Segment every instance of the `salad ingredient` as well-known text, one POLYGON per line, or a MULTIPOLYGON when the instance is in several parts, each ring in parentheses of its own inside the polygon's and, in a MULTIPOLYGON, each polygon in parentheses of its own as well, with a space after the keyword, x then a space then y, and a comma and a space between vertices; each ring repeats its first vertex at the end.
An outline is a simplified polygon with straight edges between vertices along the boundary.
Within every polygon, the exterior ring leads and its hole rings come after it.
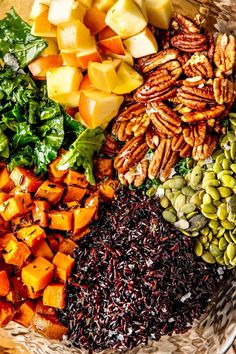
POLYGON ((94 7, 91 7, 87 9, 84 19, 84 23, 90 30, 93 35, 97 34, 98 33, 103 30, 106 26, 105 20, 106 14, 103 12, 99 10, 94 7))
POLYGON ((97 49, 97 48, 94 43, 91 47, 91 48, 81 51, 75 55, 78 61, 79 67, 81 67, 83 69, 87 69, 88 67, 89 62, 102 62, 102 59, 100 54, 97 49))
POLYGON ((35 258, 40 257, 42 257, 46 259, 47 260, 52 261, 53 257, 54 257, 52 251, 47 243, 44 239, 42 239, 38 241, 36 245, 32 246, 31 249, 32 253, 35 258))
POLYGON ((56 39, 50 38, 45 38, 45 40, 48 46, 47 45, 47 49, 46 47, 41 54, 41 56, 45 56, 58 55, 59 53, 59 51, 57 43, 55 40, 56 39))
POLYGON ((43 183, 38 189, 35 195, 36 198, 47 200, 50 204, 54 205, 58 204, 61 198, 64 191, 64 187, 59 184, 53 183, 49 180, 47 180, 43 182, 43 183))
POLYGON ((11 239, 4 249, 3 256, 5 263, 8 264, 17 265, 15 266, 21 267, 28 258, 30 256, 31 252, 29 248, 25 243, 16 241, 11 239))
POLYGON ((34 19, 31 30, 31 33, 33 36, 42 37, 56 38, 57 36, 57 31, 55 26, 51 24, 48 20, 48 13, 49 15, 48 8, 47 9, 47 10, 41 13, 34 19))
POLYGON ((49 217, 49 228, 52 229, 60 230, 65 231, 71 231, 73 228, 73 213, 69 211, 50 211, 48 215, 49 217))
MULTIPOLYGON (((116 0, 94 0, 93 2, 93 6, 101 11, 105 12, 105 13, 115 4, 116 0)), ((83 0, 81 1, 86 1, 84 0, 83 0)))
POLYGON ((78 20, 83 21, 86 12, 86 8, 81 4, 77 1, 71 0, 67 0, 66 2, 63 0, 51 0, 49 8, 48 17, 48 21, 55 26, 65 22, 69 22, 74 20, 78 20))
POLYGON ((79 246, 75 251, 75 267, 72 273, 67 289, 67 299, 66 306, 62 311, 58 311, 60 319, 69 329, 68 337, 74 345, 96 351, 111 348, 122 350, 131 349, 138 344, 146 344, 148 339, 159 339, 161 335, 170 334, 174 331, 178 333, 185 332, 195 318, 200 315, 209 302, 210 293, 218 288, 220 279, 216 266, 210 266, 199 260, 193 255, 191 239, 181 235, 163 221, 157 200, 148 198, 140 191, 131 191, 126 188, 119 191, 118 197, 112 204, 101 206, 99 213, 99 219, 91 227, 91 233, 79 242, 79 246))
POLYGON ((51 69, 53 68, 60 67, 62 64, 62 60, 61 56, 57 55, 46 55, 48 56, 43 56, 36 59, 28 65, 28 67, 33 76, 34 77, 38 79, 46 79, 46 72, 51 69))
POLYGON ((1 42, 0 56, 3 58, 5 54, 12 53, 17 60, 21 68, 23 68, 36 58, 37 58, 42 51, 46 48, 47 44, 43 39, 34 36, 30 34, 31 27, 18 16, 14 9, 11 9, 7 14, 5 18, 0 21, 0 44, 1 42))
POLYGON ((125 40, 124 39, 124 44, 130 53, 134 58, 139 58, 144 56, 153 54, 157 53, 158 49, 158 45, 156 40, 153 34, 147 26, 142 32, 125 40))
POLYGON ((44 229, 37 225, 32 225, 34 226, 29 226, 21 228, 18 232, 17 230, 17 238, 24 241, 29 247, 32 247, 36 245, 39 240, 46 238, 46 234, 44 230, 44 229))
POLYGON ((162 29, 168 30, 170 25, 171 18, 173 14, 174 10, 173 5, 171 0, 161 0, 157 2, 154 0, 146 0, 145 5, 146 3, 146 8, 148 16, 148 22, 154 26, 155 26, 162 29))
POLYGON ((35 304, 30 300, 28 300, 22 304, 15 314, 13 318, 13 321, 18 323, 27 328, 30 326, 32 320, 34 315, 35 315, 35 304))
POLYGON ((86 90, 82 90, 80 95, 79 106, 79 111, 81 116, 83 120, 89 128, 96 128, 100 126, 106 126, 118 113, 120 107, 124 100, 122 96, 119 96, 111 93, 109 94, 98 90, 92 89, 88 89, 86 90))
POLYGON ((35 1, 32 6, 30 14, 29 19, 33 21, 34 20, 40 15, 44 12, 47 11, 48 7, 44 4, 40 3, 39 1, 35 1))
POLYGON ((5 327, 12 319, 14 315, 14 310, 13 305, 9 302, 4 301, 0 300, 0 328, 3 327, 5 327))
POLYGON ((112 92, 116 94, 121 95, 127 94, 131 92, 136 89, 143 84, 143 78, 139 73, 126 63, 122 61, 117 70, 117 83, 115 87, 113 88, 112 92))
POLYGON ((4 297, 9 293, 10 289, 10 285, 8 275, 6 271, 5 270, 1 270, 0 273, 0 296, 3 297, 4 297))
POLYGON ((86 226, 86 224, 87 226, 94 216, 96 211, 96 208, 94 207, 89 207, 85 208, 80 208, 74 211, 74 227, 75 233, 79 233, 79 231, 83 229, 86 226))
POLYGON ((62 309, 65 307, 65 285, 61 284, 51 283, 50 285, 46 285, 48 286, 44 289, 43 296, 43 305, 52 307, 62 309))
POLYGON ((105 62, 101 63, 91 62, 88 65, 88 76, 91 83, 96 89, 99 89, 107 93, 111 93, 113 89, 117 86, 118 81, 117 74, 115 70, 114 64, 111 60, 110 62, 105 62))
POLYGON ((67 255, 59 251, 55 256, 52 263, 55 265, 55 277, 59 280, 63 282, 67 282, 68 279, 71 274, 75 262, 73 258, 69 255, 67 255))
POLYGON ((65 335, 68 331, 68 329, 60 323, 56 316, 50 315, 44 315, 37 313, 33 316, 32 323, 32 328, 37 332, 43 336, 47 338, 59 340, 61 340, 64 334, 65 335))
POLYGON ((108 54, 112 53, 120 55, 125 55, 125 48, 124 46, 121 38, 115 34, 113 36, 109 36, 109 38, 107 38, 103 39, 98 42, 99 49, 105 54, 108 54))
POLYGON ((40 179, 40 178, 34 176, 33 172, 25 169, 21 167, 17 167, 11 172, 10 177, 10 178, 14 183, 15 185, 21 187, 21 190, 24 191, 31 193, 32 192, 36 192, 37 189, 41 186, 42 182, 40 179))
POLYGON ((108 10, 105 21, 108 26, 114 31, 123 39, 125 39, 135 35, 142 31, 146 27, 147 23, 139 7, 131 0, 119 0, 108 10))

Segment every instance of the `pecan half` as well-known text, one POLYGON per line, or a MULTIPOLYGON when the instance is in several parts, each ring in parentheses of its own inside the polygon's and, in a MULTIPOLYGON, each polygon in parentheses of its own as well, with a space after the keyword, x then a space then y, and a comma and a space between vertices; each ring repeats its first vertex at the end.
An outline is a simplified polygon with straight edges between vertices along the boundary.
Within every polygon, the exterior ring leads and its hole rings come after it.
POLYGON ((206 123, 202 122, 195 125, 183 127, 183 137, 186 143, 191 146, 193 147, 196 146, 203 144, 204 141, 206 136, 207 127, 206 123))
POLYGON ((198 161, 199 160, 203 160, 207 158, 212 155, 213 152, 216 148, 218 143, 218 139, 216 136, 208 135, 207 135, 203 144, 194 147, 192 153, 193 160, 194 159, 198 161))
POLYGON ((128 141, 125 145, 120 151, 116 157, 114 161, 114 165, 115 169, 119 170, 119 172, 123 173, 128 171, 130 167, 135 165, 142 160, 142 159, 145 155, 148 149, 148 147, 142 136, 141 137, 139 136, 140 137, 135 137, 128 141))
POLYGON ((160 175, 160 180, 163 182, 168 179, 170 175, 172 170, 176 164, 178 159, 179 154, 176 152, 172 151, 168 161, 164 168, 164 169, 161 170, 160 175))
POLYGON ((148 161, 145 156, 139 164, 138 163, 137 170, 138 172, 135 177, 133 183, 135 187, 140 187, 144 182, 147 177, 148 171, 149 161, 148 161))
POLYGON ((180 56, 180 54, 179 50, 175 49, 171 48, 173 49, 166 49, 159 52, 150 56, 143 57, 138 60, 138 66, 140 70, 144 73, 146 73, 170 61, 175 60, 180 56))
POLYGON ((180 155, 180 157, 185 158, 191 157, 192 155, 192 147, 185 142, 182 146, 179 153, 180 155))
POLYGON ((157 149, 155 148, 159 145, 160 139, 165 137, 163 134, 163 136, 154 128, 156 127, 151 126, 147 131, 145 136, 148 147, 152 150, 157 149))
POLYGON ((165 68, 160 70, 156 70, 141 87, 137 89, 136 93, 134 95, 135 100, 138 102, 149 102, 153 100, 158 101, 162 101, 175 96, 176 92, 176 78, 171 76, 165 68))
POLYGON ((112 156, 118 153, 119 150, 117 141, 116 140, 111 134, 105 134, 105 142, 102 147, 101 149, 101 153, 106 154, 104 155, 112 156))
POLYGON ((203 54, 199 53, 194 53, 184 66, 184 71, 187 77, 194 77, 199 76, 206 79, 211 78, 213 78, 214 74, 213 72, 213 68, 208 58, 203 54))
POLYGON ((171 42, 172 46, 184 52, 192 53, 204 51, 208 49, 207 41, 205 36, 201 34, 189 34, 185 33, 187 34, 178 34, 174 36, 171 38, 171 42))
POLYGON ((185 114, 181 117, 182 121, 186 123, 196 123, 202 121, 204 121, 220 117, 224 111, 225 107, 222 105, 218 105, 206 110, 205 110, 201 112, 192 112, 185 114))
POLYGON ((188 87, 203 87, 204 84, 205 86, 206 81, 200 76, 196 76, 194 77, 190 77, 184 80, 182 80, 182 85, 188 87))
POLYGON ((214 38, 213 36, 208 30, 204 29, 204 32, 203 32, 206 37, 209 47, 208 51, 207 55, 208 53, 208 59, 209 57, 210 61, 212 61, 214 57, 215 47, 214 38))
POLYGON ((236 44, 235 37, 232 35, 223 34, 219 34, 216 41, 214 57, 214 62, 216 66, 218 69, 216 72, 216 76, 220 77, 218 76, 227 75, 225 76, 231 75, 233 68, 235 64, 236 56, 236 44))
POLYGON ((173 138, 171 143, 171 147, 173 151, 178 152, 179 152, 180 157, 184 158, 189 157, 192 155, 192 147, 188 144, 186 143, 184 139, 183 134, 181 134, 174 137, 173 138))
POLYGON ((169 139, 163 139, 155 151, 150 162, 148 170, 148 178, 153 179, 159 176, 161 169, 163 169, 167 162, 172 150, 171 149, 171 140, 169 139))
POLYGON ((198 87, 192 86, 183 86, 177 90, 177 97, 181 103, 190 108, 198 111, 202 111, 206 106, 207 103, 211 104, 215 103, 214 93, 213 90, 212 86, 204 86, 200 88, 198 87))
POLYGON ((180 30, 186 33, 200 33, 200 29, 198 25, 196 24, 194 20, 193 20, 188 17, 187 17, 175 12, 173 15, 173 20, 177 22, 180 30))
POLYGON ((233 102, 235 94, 234 91, 234 85, 229 79, 225 78, 216 78, 215 77, 213 86, 214 88, 214 94, 216 102, 220 104, 226 103, 233 102))

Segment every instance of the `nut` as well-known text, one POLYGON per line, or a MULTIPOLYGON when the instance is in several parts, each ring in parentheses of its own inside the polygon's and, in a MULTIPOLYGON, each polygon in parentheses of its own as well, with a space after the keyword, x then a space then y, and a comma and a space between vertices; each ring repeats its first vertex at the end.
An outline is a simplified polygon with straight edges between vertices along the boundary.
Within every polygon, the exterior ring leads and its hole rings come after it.
POLYGON ((175 60, 180 56, 180 52, 176 49, 165 49, 155 54, 141 58, 138 61, 138 66, 140 70, 144 73, 146 73, 154 69, 159 67, 164 64, 173 60, 175 60))
POLYGON ((187 17, 175 12, 173 15, 173 20, 177 22, 179 26, 178 30, 179 29, 184 32, 189 33, 200 33, 200 29, 198 25, 191 19, 187 17))
POLYGON ((200 76, 193 76, 195 77, 190 77, 182 81, 182 85, 188 87, 196 87, 196 86, 200 88, 200 87, 204 87, 201 85, 205 85, 206 81, 200 76))
POLYGON ((148 172, 148 176, 150 179, 154 179, 156 177, 160 174, 161 169, 164 170, 164 168, 167 163, 172 151, 171 148, 171 140, 169 139, 163 139, 155 151, 149 165, 148 172))
POLYGON ((185 33, 187 34, 178 34, 174 36, 171 38, 171 42, 172 46, 184 52, 192 53, 204 51, 208 49, 207 41, 205 36, 201 34, 189 34, 185 33))
POLYGON ((214 103, 215 99, 214 98, 214 94, 213 90, 211 86, 204 86, 200 88, 198 87, 192 86, 194 87, 188 86, 183 86, 178 89, 177 93, 177 97, 181 103, 182 103, 189 108, 194 110, 201 111, 205 108, 207 103, 214 103))
POLYGON ((161 138, 165 138, 165 135, 159 133, 155 128, 156 127, 151 126, 147 131, 145 136, 148 147, 152 150, 155 150, 158 145, 159 145, 160 139, 161 138))
POLYGON ((118 153, 119 149, 118 148, 118 144, 114 137, 110 134, 105 134, 105 142, 101 149, 101 153, 106 154, 104 155, 112 156, 118 153))
POLYGON ((138 174, 135 177, 133 182, 135 187, 137 187, 141 186, 144 182, 147 176, 148 171, 148 167, 149 163, 146 157, 144 157, 141 162, 137 165, 138 174))
POLYGON ((223 105, 216 105, 218 106, 213 106, 212 108, 205 110, 201 112, 192 112, 185 114, 181 117, 182 121, 186 123, 196 123, 202 121, 210 120, 216 118, 221 117, 222 113, 224 112, 225 106, 223 105))
POLYGON ((214 88, 214 93, 215 99, 218 104, 233 102, 235 94, 234 89, 234 85, 229 79, 225 78, 216 78, 215 77, 213 86, 214 88))
POLYGON ((206 137, 206 133, 207 127, 206 123, 202 122, 195 125, 183 127, 183 137, 186 143, 192 147, 202 145, 206 137))
POLYGON ((194 77, 199 76, 206 79, 211 78, 213 78, 213 69, 211 64, 209 60, 204 54, 200 53, 194 53, 184 66, 184 71, 187 77, 194 77))
POLYGON ((232 71, 235 64, 236 56, 236 48, 235 37, 232 35, 223 34, 219 34, 216 41, 214 57, 214 62, 218 70, 216 72, 216 76, 221 77, 219 76, 225 75, 227 76, 232 74, 232 71))
POLYGON ((192 156, 194 160, 204 160, 210 156, 216 148, 217 147, 218 139, 216 136, 207 135, 203 144, 196 146, 194 146, 192 152, 192 156))

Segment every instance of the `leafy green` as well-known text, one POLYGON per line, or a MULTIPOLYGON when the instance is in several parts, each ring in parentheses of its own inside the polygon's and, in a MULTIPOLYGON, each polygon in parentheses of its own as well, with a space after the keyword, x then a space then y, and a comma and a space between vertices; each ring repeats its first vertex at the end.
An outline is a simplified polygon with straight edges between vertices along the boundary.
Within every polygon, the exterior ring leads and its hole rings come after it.
POLYGON ((6 135, 0 130, 0 156, 3 157, 8 157, 9 151, 8 149, 7 151, 8 145, 8 139, 6 135))
POLYGON ((5 18, 0 21, 0 57, 4 57, 5 54, 9 53, 13 54, 18 61, 21 68, 23 68, 36 58, 47 47, 47 43, 42 39, 38 37, 31 35, 31 27, 25 22, 18 15, 13 8, 7 13, 5 18))
POLYGON ((29 146, 19 149, 17 153, 11 155, 11 157, 10 161, 8 165, 8 168, 11 172, 15 167, 19 166, 26 167, 33 167, 34 165, 34 159, 32 159, 32 156, 34 156, 34 150, 30 147, 29 146))
POLYGON ((183 158, 185 159, 181 159, 175 167, 175 169, 176 173, 182 176, 184 176, 188 173, 192 171, 193 165, 193 159, 191 158, 183 158))
POLYGON ((86 177, 90 184, 95 184, 95 181, 93 173, 93 157, 94 153, 100 150, 105 139, 103 131, 100 127, 95 129, 87 129, 79 135, 79 136, 70 147, 68 152, 63 155, 61 160, 57 166, 58 170, 64 170, 70 168, 76 168, 81 166, 84 168, 86 177))

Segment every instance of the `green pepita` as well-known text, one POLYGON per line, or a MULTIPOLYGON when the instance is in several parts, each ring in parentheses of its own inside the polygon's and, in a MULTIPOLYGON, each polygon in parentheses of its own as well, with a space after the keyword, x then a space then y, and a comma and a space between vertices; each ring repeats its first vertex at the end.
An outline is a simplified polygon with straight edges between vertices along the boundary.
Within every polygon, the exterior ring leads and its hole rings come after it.
POLYGON ((222 187, 224 186, 220 187, 219 186, 218 190, 222 198, 226 198, 230 196, 232 193, 232 192, 231 188, 227 187, 222 187))
POLYGON ((217 220, 218 218, 216 213, 209 213, 202 211, 202 214, 207 218, 211 220, 217 220))
POLYGON ((208 242, 208 238, 207 235, 200 235, 198 239, 199 239, 199 240, 202 244, 206 244, 208 242))
POLYGON ((218 257, 222 255, 222 253, 219 249, 218 246, 212 243, 211 243, 209 247, 209 251, 213 257, 218 257))
POLYGON ((219 249, 222 251, 226 249, 228 245, 228 243, 224 237, 222 236, 219 240, 219 249))
POLYGON ((227 204, 225 203, 221 203, 218 208, 217 213, 218 218, 222 221, 227 219, 228 213, 227 208, 227 204))
POLYGON ((200 191, 197 192, 191 197, 190 202, 194 204, 198 207, 200 207, 200 206, 202 203, 202 199, 200 197, 200 191))
POLYGON ((195 242, 194 249, 194 253, 197 255, 195 256, 201 257, 203 253, 203 246, 201 242, 197 239, 195 242))
POLYGON ((220 222, 217 220, 210 220, 209 222, 209 226, 211 229, 218 230, 218 229, 220 226, 220 222))
POLYGON ((215 162, 214 166, 213 167, 214 174, 215 173, 217 174, 222 171, 223 169, 221 162, 215 162))
POLYGON ((215 259, 210 252, 206 251, 204 251, 202 255, 202 258, 206 263, 213 264, 216 262, 215 259))
POLYGON ((204 189, 208 186, 219 187, 221 183, 220 182, 220 181, 216 179, 214 179, 206 181, 203 185, 202 183, 202 186, 204 189))
POLYGON ((235 187, 236 185, 236 179, 233 177, 229 175, 223 175, 225 176, 221 176, 223 177, 221 178, 224 185, 225 186, 231 188, 231 189, 235 187))
POLYGON ((196 208, 196 205, 192 203, 188 203, 186 204, 183 206, 182 206, 181 210, 184 214, 188 214, 194 212, 196 208))
POLYGON ((220 194, 216 188, 212 186, 207 186, 206 188, 206 192, 211 196, 213 200, 220 200, 220 194))
POLYGON ((234 161, 236 158, 236 142, 235 141, 231 144, 230 153, 231 159, 234 161))
POLYGON ((202 204, 201 207, 202 212, 205 213, 215 213, 217 212, 217 208, 212 204, 202 204))
POLYGON ((192 232, 200 230, 205 227, 208 221, 206 217, 203 217, 205 216, 201 214, 197 214, 190 219, 189 218, 190 226, 188 230, 188 231, 192 231, 192 232))
POLYGON ((226 230, 234 230, 235 226, 235 224, 227 220, 223 220, 222 219, 221 224, 226 230))
POLYGON ((225 158, 225 159, 222 160, 222 166, 224 170, 229 170, 231 166, 231 161, 225 158))
POLYGON ((169 198, 168 200, 167 196, 162 196, 164 197, 160 198, 160 202, 161 206, 165 209, 169 206, 169 198))
POLYGON ((190 185, 194 188, 198 186, 197 185, 201 182, 203 174, 201 166, 198 166, 198 165, 194 167, 191 173, 190 181, 190 185))
POLYGON ((226 252, 229 260, 232 260, 236 255, 236 245, 234 244, 228 244, 228 245, 225 252, 226 252))
POLYGON ((164 219, 169 222, 171 223, 175 223, 177 220, 177 219, 176 215, 172 212, 168 210, 164 210, 162 214, 164 219))
POLYGON ((182 193, 186 196, 190 196, 190 197, 194 195, 195 192, 194 189, 193 189, 189 186, 184 186, 182 189, 182 193))
POLYGON ((227 257, 227 253, 225 250, 223 257, 225 265, 228 266, 230 265, 228 255, 227 257))
POLYGON ((235 174, 236 172, 236 163, 232 164, 231 165, 231 169, 235 174))
POLYGON ((192 212, 186 215, 186 219, 188 220, 192 218, 194 216, 198 214, 198 213, 199 212, 196 211, 192 212))
POLYGON ((220 227, 217 233, 217 236, 215 237, 219 238, 223 236, 225 232, 225 229, 222 227, 220 227))
POLYGON ((186 196, 183 195, 183 194, 179 194, 181 195, 178 195, 174 203, 174 208, 175 206, 176 211, 183 211, 181 210, 182 208, 186 203, 186 196))
POLYGON ((222 177, 227 175, 231 175, 234 173, 230 170, 223 170, 217 174, 217 178, 220 180, 222 180, 222 177))
POLYGON ((179 189, 183 188, 186 184, 186 182, 184 178, 180 176, 175 176, 177 177, 174 177, 170 179, 163 183, 162 187, 164 188, 179 189))
POLYGON ((206 193, 203 197, 203 201, 202 199, 203 204, 212 204, 213 200, 212 202, 212 199, 210 195, 206 193))
POLYGON ((174 226, 179 229, 185 230, 189 228, 189 222, 187 220, 183 219, 180 219, 174 223, 174 226))

